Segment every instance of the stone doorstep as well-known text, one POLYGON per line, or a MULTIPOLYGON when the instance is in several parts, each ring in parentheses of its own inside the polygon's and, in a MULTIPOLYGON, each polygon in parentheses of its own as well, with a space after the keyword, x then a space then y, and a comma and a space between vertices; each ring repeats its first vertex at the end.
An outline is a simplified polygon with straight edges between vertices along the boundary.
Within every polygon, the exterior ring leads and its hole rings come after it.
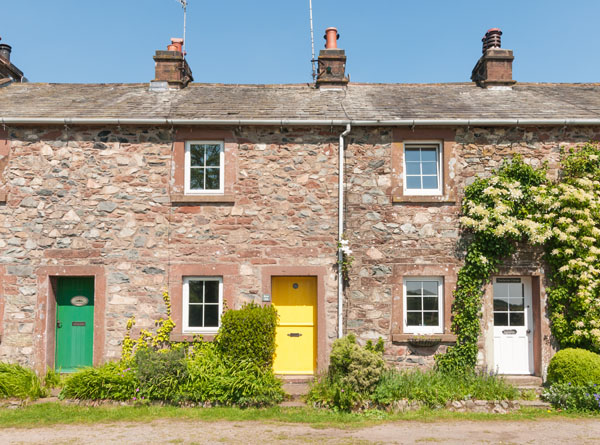
POLYGON ((505 375, 507 376, 502 376, 507 382, 521 389, 531 389, 537 387, 541 387, 543 383, 542 378, 537 376, 527 375, 505 375))
POLYGON ((286 394, 286 400, 282 406, 306 406, 302 398, 308 393, 310 386, 309 384, 314 380, 314 375, 280 375, 279 377, 283 383, 283 389, 286 394))

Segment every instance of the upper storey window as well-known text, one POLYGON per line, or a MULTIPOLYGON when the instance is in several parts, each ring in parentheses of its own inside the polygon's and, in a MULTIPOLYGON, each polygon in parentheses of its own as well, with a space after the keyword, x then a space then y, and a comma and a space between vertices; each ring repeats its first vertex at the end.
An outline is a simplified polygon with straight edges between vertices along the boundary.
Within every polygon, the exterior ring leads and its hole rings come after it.
POLYGON ((224 194, 224 145, 222 141, 187 141, 185 145, 185 176, 184 178, 186 194, 224 194))
POLYGON ((405 174, 404 187, 404 195, 441 195, 443 182, 442 173, 442 153, 439 143, 411 143, 404 146, 404 170, 405 174))

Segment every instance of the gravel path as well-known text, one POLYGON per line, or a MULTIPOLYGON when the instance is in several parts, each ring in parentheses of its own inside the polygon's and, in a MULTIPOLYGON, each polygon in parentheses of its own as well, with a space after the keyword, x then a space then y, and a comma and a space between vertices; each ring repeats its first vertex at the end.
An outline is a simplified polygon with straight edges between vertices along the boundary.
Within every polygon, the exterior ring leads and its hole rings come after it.
POLYGON ((557 419, 530 421, 463 421, 423 423, 413 421, 388 423, 372 427, 357 429, 314 428, 308 425, 255 422, 210 422, 179 420, 160 420, 147 423, 121 423, 86 425, 73 425, 23 429, 17 428, 0 429, 0 444, 211 444, 255 444, 266 445, 274 443, 289 444, 380 444, 384 443, 405 444, 443 443, 464 445, 473 443, 494 444, 600 444, 600 421, 593 419, 557 419))

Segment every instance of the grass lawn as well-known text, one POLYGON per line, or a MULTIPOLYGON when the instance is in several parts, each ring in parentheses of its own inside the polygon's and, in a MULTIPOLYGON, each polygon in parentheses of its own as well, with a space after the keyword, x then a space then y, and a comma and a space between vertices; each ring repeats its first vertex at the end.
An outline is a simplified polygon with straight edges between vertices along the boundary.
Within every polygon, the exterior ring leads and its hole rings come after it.
POLYGON ((495 421, 518 420, 531 420, 556 417, 593 418, 599 416, 594 414, 571 413, 524 408, 517 412, 503 415, 482 413, 459 413, 442 410, 423 409, 418 411, 394 414, 377 411, 370 411, 362 413, 341 413, 310 408, 285 408, 277 407, 260 409, 218 408, 183 408, 168 406, 112 406, 86 407, 53 403, 43 403, 16 409, 0 409, 0 428, 13 427, 34 427, 61 424, 79 424, 125 422, 145 422, 159 419, 172 418, 207 421, 253 421, 299 423, 309 424, 314 427, 361 427, 370 426, 388 421, 418 421, 423 422, 472 420, 495 421))

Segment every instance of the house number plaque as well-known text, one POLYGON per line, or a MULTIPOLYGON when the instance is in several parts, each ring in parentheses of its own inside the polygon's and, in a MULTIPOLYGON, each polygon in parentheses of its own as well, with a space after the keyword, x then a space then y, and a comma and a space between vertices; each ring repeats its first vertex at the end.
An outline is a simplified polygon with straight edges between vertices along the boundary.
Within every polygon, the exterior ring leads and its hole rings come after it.
POLYGON ((70 301, 73 306, 75 306, 79 307, 87 305, 89 301, 87 297, 83 296, 74 296, 70 301))

